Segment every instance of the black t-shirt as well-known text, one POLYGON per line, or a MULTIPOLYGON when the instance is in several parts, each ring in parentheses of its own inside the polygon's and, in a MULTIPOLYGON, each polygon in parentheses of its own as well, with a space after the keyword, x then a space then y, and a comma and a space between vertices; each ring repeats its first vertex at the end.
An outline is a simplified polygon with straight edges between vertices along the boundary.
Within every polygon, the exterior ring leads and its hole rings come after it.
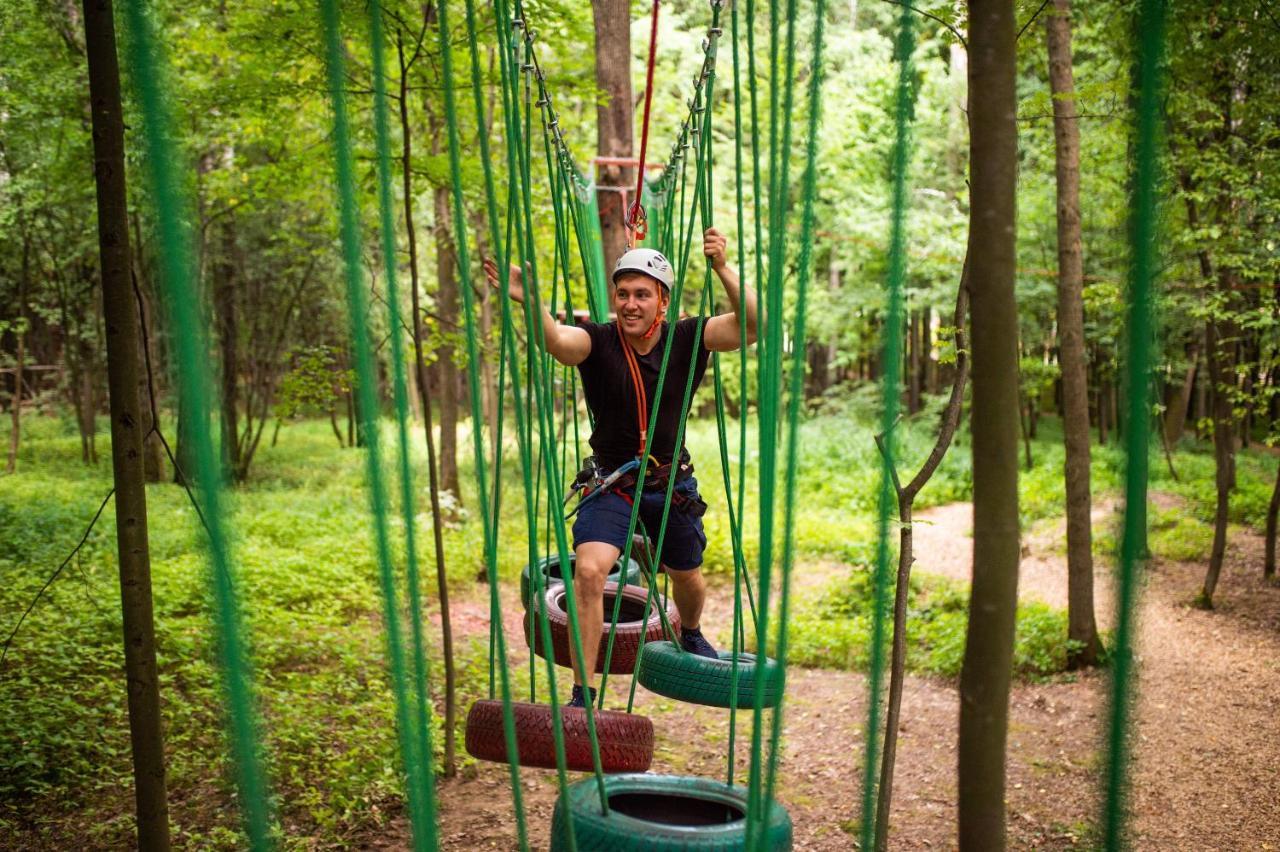
MULTIPOLYGON (((640 439, 636 399, 621 336, 615 323, 586 322, 580 325, 591 338, 591 352, 579 366, 586 401, 596 419, 590 445, 601 467, 611 470, 638 456, 640 439)), ((695 354, 694 341, 701 318, 686 318, 676 321, 671 354, 656 421, 650 423, 650 431, 654 432, 652 455, 662 464, 671 463, 677 430, 686 411, 681 410, 687 378, 692 367, 695 392, 703 377, 710 353, 700 338, 695 354)), ((645 388, 645 396, 651 413, 664 351, 671 325, 663 321, 656 346, 646 354, 635 353, 645 388)))

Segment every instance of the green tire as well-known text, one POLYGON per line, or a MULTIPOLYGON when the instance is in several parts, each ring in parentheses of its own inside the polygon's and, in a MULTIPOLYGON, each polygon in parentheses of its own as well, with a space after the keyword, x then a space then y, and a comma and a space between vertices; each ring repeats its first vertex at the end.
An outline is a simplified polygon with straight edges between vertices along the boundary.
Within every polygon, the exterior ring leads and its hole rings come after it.
MULTIPOLYGON (((574 783, 557 800, 553 813, 550 849, 555 852, 569 849, 569 822, 571 818, 578 852, 735 852, 746 849, 747 788, 705 778, 646 774, 606 775, 603 782, 610 809, 608 816, 602 813, 597 779, 593 777, 574 783)), ((754 848, 783 852, 792 848, 792 824, 786 810, 774 800, 769 802, 763 833, 754 848)))
MULTIPOLYGON (((543 589, 563 583, 558 555, 552 555, 539 560, 534 566, 534 571, 542 573, 540 583, 543 589)), ((521 601, 524 608, 528 610, 534 575, 527 564, 522 571, 520 582, 521 601)), ((642 575, 640 563, 631 558, 623 585, 640 585, 642 575)), ((611 568, 606 581, 617 581, 621 572, 621 560, 611 568)), ((568 558, 571 566, 576 566, 574 554, 570 553, 568 558)))
MULTIPOLYGON (((720 651, 720 659, 712 659, 685 652, 669 641, 645 643, 642 653, 638 676, 639 682, 652 692, 688 703, 728 708, 732 705, 732 652, 720 651)), ((757 656, 742 651, 739 655, 736 708, 754 708, 757 656)), ((782 670, 773 659, 765 659, 765 684, 762 706, 774 709, 780 701, 783 690, 782 670)))

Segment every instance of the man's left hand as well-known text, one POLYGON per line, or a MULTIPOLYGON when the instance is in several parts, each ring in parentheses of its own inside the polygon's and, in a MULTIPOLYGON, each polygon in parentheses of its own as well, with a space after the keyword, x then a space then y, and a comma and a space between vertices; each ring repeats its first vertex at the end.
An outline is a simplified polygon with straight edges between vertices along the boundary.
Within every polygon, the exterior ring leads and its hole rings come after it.
POLYGON ((727 265, 726 249, 728 239, 713 227, 707 229, 704 234, 704 254, 708 259, 711 266, 714 270, 720 270, 727 265))

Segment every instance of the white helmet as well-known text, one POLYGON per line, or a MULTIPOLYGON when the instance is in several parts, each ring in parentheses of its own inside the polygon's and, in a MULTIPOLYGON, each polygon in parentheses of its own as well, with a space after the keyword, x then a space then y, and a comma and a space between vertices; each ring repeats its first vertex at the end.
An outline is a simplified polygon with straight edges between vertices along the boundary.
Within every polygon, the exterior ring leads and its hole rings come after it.
POLYGON ((634 248, 624 253, 619 259, 612 274, 612 279, 616 285, 619 275, 630 272, 639 273, 653 278, 669 291, 674 283, 674 270, 663 254, 651 248, 634 248))

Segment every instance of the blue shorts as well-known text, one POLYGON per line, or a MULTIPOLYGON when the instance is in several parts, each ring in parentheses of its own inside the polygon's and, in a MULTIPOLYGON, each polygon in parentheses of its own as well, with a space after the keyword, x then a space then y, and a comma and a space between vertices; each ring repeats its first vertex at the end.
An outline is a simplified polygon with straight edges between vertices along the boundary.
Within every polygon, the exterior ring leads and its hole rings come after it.
MULTIPOLYGON (((611 490, 593 498, 580 509, 573 524, 574 547, 589 542, 605 542, 625 551, 632 507, 628 500, 611 490)), ((707 541, 701 517, 694 517, 672 504, 658 562, 672 570, 688 570, 700 567, 707 541)), ((655 547, 660 529, 666 490, 642 493, 639 518, 655 547)), ((687 497, 699 499, 696 478, 690 477, 675 484, 674 490, 687 497)))

